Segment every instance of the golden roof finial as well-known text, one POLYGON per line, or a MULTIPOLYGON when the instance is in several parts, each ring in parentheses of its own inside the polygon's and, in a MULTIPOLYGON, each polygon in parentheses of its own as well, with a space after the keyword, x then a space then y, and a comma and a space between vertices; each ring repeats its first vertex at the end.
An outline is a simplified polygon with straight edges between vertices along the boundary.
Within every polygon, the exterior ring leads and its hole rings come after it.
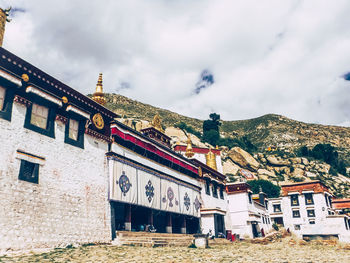
POLYGON ((210 167, 215 170, 217 170, 216 158, 215 154, 211 151, 211 148, 209 148, 209 151, 207 155, 206 153, 206 164, 210 167))
POLYGON ((92 99, 98 103, 102 105, 105 105, 106 101, 106 99, 103 92, 102 74, 103 73, 100 73, 99 76, 96 87, 96 90, 94 94, 93 95, 92 99))
POLYGON ((4 34, 5 30, 5 26, 6 22, 10 22, 12 20, 8 18, 11 7, 7 9, 4 9, 0 8, 0 46, 2 46, 3 42, 4 34))
POLYGON ((162 124, 159 114, 157 113, 154 117, 152 122, 151 125, 156 129, 159 131, 164 132, 163 127, 162 129, 162 124))
POLYGON ((190 136, 188 136, 187 143, 187 145, 185 155, 186 157, 191 158, 195 155, 194 154, 192 146, 192 142, 190 138, 190 136))

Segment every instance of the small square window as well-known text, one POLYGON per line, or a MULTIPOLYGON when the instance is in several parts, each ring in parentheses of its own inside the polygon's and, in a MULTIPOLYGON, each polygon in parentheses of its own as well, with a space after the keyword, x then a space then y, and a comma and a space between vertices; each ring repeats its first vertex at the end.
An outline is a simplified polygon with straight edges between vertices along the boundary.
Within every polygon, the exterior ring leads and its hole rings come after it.
POLYGON ((301 226, 299 225, 294 225, 294 229, 296 230, 300 230, 301 228, 301 226))
POLYGON ((19 175, 19 180, 21 180, 29 182, 38 184, 39 174, 39 164, 38 164, 23 160, 21 160, 21 163, 19 175))
POLYGON ((281 205, 279 204, 274 204, 273 207, 274 212, 277 212, 275 213, 280 212, 281 212, 281 205))
POLYGON ((293 194, 295 195, 291 195, 291 206, 299 206, 299 203, 298 194, 293 194))
POLYGON ((306 205, 310 205, 314 204, 313 198, 313 194, 311 193, 307 193, 303 196, 305 196, 305 203, 306 205))
POLYGON ((298 210, 294 210, 292 211, 293 217, 294 218, 300 218, 300 211, 298 210))
POLYGON ((315 211, 312 209, 308 209, 307 212, 308 217, 315 217, 315 211))

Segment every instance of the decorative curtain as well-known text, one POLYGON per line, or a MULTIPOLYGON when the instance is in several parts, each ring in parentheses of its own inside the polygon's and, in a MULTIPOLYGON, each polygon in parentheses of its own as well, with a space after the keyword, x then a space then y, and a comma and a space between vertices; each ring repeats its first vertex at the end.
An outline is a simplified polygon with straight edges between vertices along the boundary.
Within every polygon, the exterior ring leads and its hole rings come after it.
POLYGON ((136 168, 130 166, 119 162, 114 162, 113 177, 113 183, 111 189, 111 199, 128 203, 137 204, 137 177, 136 168))
POLYGON ((161 201, 160 194, 161 196, 160 189, 160 178, 148 173, 141 170, 137 170, 138 176, 138 200, 140 205, 156 209, 160 209, 160 199, 161 201))
POLYGON ((180 213, 179 186, 179 185, 173 182, 163 179, 161 179, 161 210, 180 213))

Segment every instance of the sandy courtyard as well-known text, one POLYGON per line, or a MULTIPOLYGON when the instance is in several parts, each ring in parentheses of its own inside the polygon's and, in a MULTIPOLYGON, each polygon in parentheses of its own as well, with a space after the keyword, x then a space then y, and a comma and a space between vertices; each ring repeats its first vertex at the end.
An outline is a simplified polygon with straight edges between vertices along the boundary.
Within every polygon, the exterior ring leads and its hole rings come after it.
POLYGON ((214 245, 207 249, 171 247, 162 247, 154 248, 127 246, 120 247, 103 245, 95 246, 83 246, 75 248, 57 248, 45 253, 31 253, 19 256, 10 255, 0 256, 0 262, 170 262, 271 262, 334 262, 345 263, 350 262, 350 250, 339 244, 332 246, 319 244, 295 245, 291 245, 285 240, 282 242, 271 243, 266 245, 258 244, 253 244, 245 242, 235 243, 228 245, 214 245))

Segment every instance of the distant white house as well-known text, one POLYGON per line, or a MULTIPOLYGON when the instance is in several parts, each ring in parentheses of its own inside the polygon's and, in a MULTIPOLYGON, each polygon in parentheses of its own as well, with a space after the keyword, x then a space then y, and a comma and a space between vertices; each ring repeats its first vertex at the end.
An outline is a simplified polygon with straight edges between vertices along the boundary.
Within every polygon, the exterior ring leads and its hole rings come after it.
MULTIPOLYGON (((281 208, 283 215, 283 221, 285 228, 296 234, 298 237, 306 239, 338 239, 343 242, 350 242, 350 223, 349 216, 336 213, 332 206, 332 196, 327 187, 319 181, 310 181, 312 182, 307 182, 288 184, 282 186, 281 208)), ((273 207, 274 202, 279 203, 273 200, 271 202, 273 207)))
POLYGON ((261 192, 256 198, 253 194, 248 184, 244 182, 239 182, 235 183, 226 183, 226 189, 228 197, 228 212, 231 220, 232 226, 232 234, 239 234, 241 238, 253 238, 263 236, 267 233, 272 229, 271 219, 268 212, 267 208, 269 203, 267 198, 265 194, 261 192))

